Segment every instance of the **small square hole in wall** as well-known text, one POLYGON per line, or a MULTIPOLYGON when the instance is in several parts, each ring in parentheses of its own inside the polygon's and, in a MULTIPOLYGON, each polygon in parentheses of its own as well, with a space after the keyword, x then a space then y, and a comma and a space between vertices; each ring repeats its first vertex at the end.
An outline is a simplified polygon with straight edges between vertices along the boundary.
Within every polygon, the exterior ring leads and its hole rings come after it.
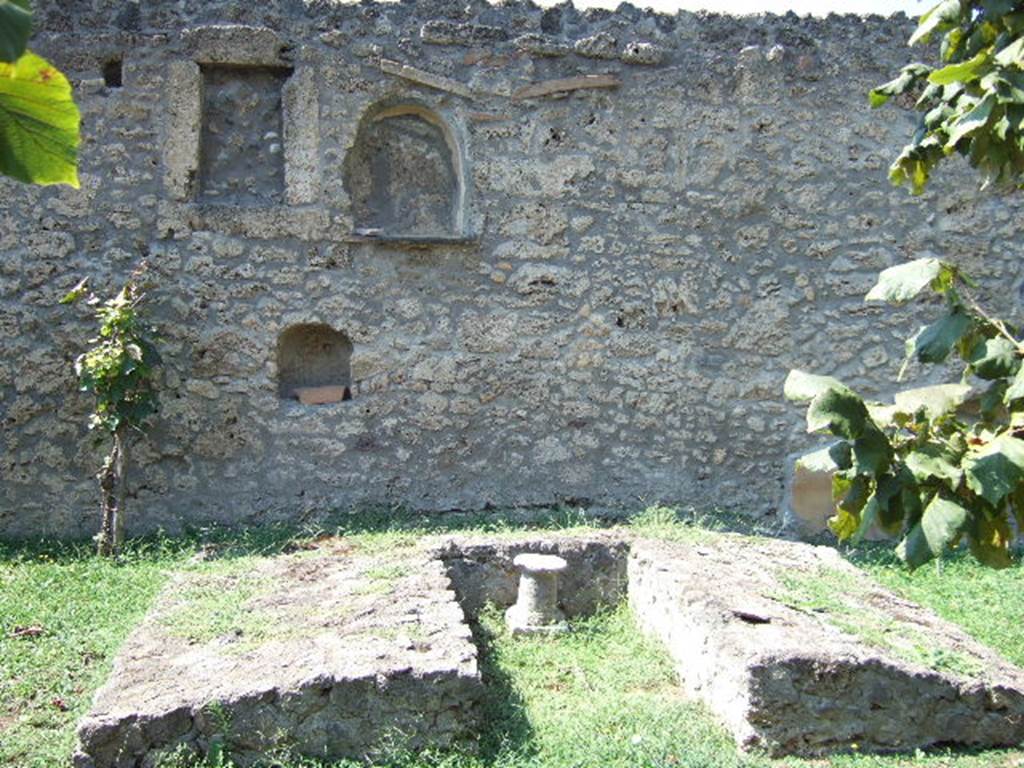
POLYGON ((107 88, 121 88, 123 84, 123 63, 121 59, 114 59, 105 63, 103 67, 103 75, 104 83, 107 88))
POLYGON ((291 71, 280 69, 209 66, 203 68, 202 124, 200 150, 200 185, 199 196, 202 201, 245 205, 278 204, 284 200, 284 165, 282 88, 291 71))

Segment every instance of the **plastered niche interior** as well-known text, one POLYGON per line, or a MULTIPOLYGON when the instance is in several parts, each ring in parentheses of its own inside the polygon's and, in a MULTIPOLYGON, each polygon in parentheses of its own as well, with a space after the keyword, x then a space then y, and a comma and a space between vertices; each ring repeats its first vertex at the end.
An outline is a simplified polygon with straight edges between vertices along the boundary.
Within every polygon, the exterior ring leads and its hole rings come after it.
POLYGON ((352 203, 355 234, 397 238, 407 237, 442 238, 462 236, 464 227, 465 189, 460 151, 452 130, 439 115, 422 106, 409 104, 374 109, 362 120, 353 146, 347 156, 345 166, 345 186, 352 203))
POLYGON ((222 202, 247 205, 283 203, 285 187, 285 168, 283 145, 282 89, 291 71, 278 68, 207 65, 202 67, 202 125, 200 141, 199 200, 206 202, 222 202))
POLYGON ((351 399, 351 368, 352 344, 347 336, 325 324, 315 323, 293 325, 284 330, 279 337, 277 347, 278 394, 283 399, 296 399, 302 402, 332 402, 351 399))

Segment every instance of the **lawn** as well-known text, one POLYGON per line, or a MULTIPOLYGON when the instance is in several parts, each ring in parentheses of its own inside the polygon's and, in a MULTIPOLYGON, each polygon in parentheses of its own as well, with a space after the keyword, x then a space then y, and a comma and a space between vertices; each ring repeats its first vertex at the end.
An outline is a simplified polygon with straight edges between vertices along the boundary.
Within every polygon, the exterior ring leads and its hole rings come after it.
MULTIPOLYGON (((849 755, 823 760, 778 760, 738 755, 731 740, 700 705, 680 697, 670 662, 659 647, 636 632, 626 607, 577 623, 572 634, 556 639, 510 639, 501 632, 500 616, 486 613, 477 632, 484 650, 483 669, 488 685, 487 720, 476 755, 403 755, 397 750, 377 763, 398 768, 635 768, 766 768, 890 768, 920 766, 967 768, 1024 766, 1024 752, 951 753, 946 751, 896 757, 849 755)), ((68 765, 74 744, 74 725, 88 707, 92 692, 103 682, 116 649, 172 574, 187 569, 237 569, 240 559, 273 556, 316 534, 270 527, 235 537, 227 532, 132 542, 120 564, 94 558, 86 545, 0 545, 0 766, 15 768, 61 768, 68 765), (216 549, 216 559, 204 556, 216 549)), ((1024 566, 993 572, 958 554, 909 574, 883 546, 847 551, 847 556, 889 587, 933 609, 1024 666, 1024 566)), ((336 532, 363 546, 386 549, 439 527, 349 516, 336 532)), ((447 522, 445 530, 511 530, 517 525, 491 520, 483 528, 479 521, 447 522)), ((560 527, 587 522, 577 515, 560 512, 540 525, 560 527)), ((661 516, 658 527, 678 526, 680 535, 701 535, 691 524, 667 522, 661 516)), ((286 757, 272 764, 287 768, 309 765, 286 757)), ((231 762, 218 758, 208 763, 226 768, 231 762)), ((183 758, 178 766, 195 766, 183 758)))

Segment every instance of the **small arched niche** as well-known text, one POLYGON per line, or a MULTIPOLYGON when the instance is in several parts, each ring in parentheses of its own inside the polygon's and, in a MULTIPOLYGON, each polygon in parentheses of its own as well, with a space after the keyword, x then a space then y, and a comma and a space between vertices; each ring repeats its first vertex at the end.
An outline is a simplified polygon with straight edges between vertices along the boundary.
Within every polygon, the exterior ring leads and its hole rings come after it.
POLYGON ((346 335, 325 324, 316 323, 293 325, 284 330, 279 337, 277 347, 278 394, 283 399, 294 399, 305 404, 322 404, 351 399, 351 369, 352 343, 346 335))
POLYGON ((420 105, 405 104, 372 109, 361 121, 354 143, 345 160, 345 187, 351 201, 356 235, 389 239, 462 237, 464 228, 465 187, 460 150, 452 131, 439 115, 420 105))

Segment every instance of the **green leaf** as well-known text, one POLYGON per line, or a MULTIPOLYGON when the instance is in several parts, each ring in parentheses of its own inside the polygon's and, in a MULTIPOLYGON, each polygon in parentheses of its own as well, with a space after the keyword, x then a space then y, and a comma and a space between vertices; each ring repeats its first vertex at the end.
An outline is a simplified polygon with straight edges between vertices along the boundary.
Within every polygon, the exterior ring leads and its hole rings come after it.
POLYGON ((1001 516, 991 520, 986 514, 974 515, 970 528, 969 544, 972 554, 982 563, 994 568, 1005 568, 1013 564, 1009 552, 1012 535, 1007 520, 1001 516))
POLYGON ((836 515, 828 521, 828 525, 840 541, 844 541, 855 535, 860 525, 860 514, 870 495, 870 488, 869 481, 863 476, 856 476, 852 480, 836 473, 833 477, 833 497, 839 500, 836 509, 836 515))
POLYGON ((922 258, 885 269, 880 273, 876 284, 865 297, 865 301, 884 301, 897 304, 913 298, 940 276, 945 266, 940 260, 933 258, 922 258))
POLYGON ((912 415, 923 409, 929 419, 934 420, 954 410, 965 402, 972 389, 971 385, 961 384, 946 384, 916 388, 899 392, 894 395, 894 401, 898 411, 912 415))
POLYGON ((32 14, 27 0, 0 0, 0 62, 9 63, 14 62, 23 55, 32 29, 32 14))
POLYGON ((995 55, 994 60, 997 64, 1005 67, 1009 67, 1013 66, 1020 67, 1024 61, 1024 38, 1019 38, 1001 50, 995 55))
POLYGON ((979 451, 969 453, 964 462, 967 487, 995 506, 1018 488, 1024 479, 1024 441, 1005 432, 979 451))
POLYGON ((906 344, 908 357, 914 356, 922 363, 941 363, 947 358, 954 345, 971 327, 973 319, 958 307, 933 324, 921 328, 916 335, 909 339, 906 344))
POLYGON ((1004 401, 1008 406, 1012 401, 1024 398, 1024 364, 1018 370, 1015 376, 1010 383, 1004 395, 1004 401))
POLYGON ((809 471, 814 472, 828 473, 849 467, 849 460, 847 456, 847 467, 843 467, 836 459, 837 455, 836 448, 846 445, 845 443, 836 443, 830 446, 811 452, 800 457, 795 461, 796 465, 809 471))
POLYGON ((70 304, 77 301, 88 292, 87 286, 89 278, 87 277, 82 279, 66 294, 60 299, 60 304, 70 304))
POLYGON ((971 82, 980 78, 986 71, 991 51, 985 49, 969 60, 949 65, 934 71, 928 77, 928 82, 939 85, 946 85, 957 82, 971 82))
POLYGON ((862 435, 854 441, 852 451, 857 471, 863 473, 876 476, 882 474, 889 466, 892 460, 893 452, 888 439, 885 434, 869 421, 866 425, 862 435))
POLYGON ((860 513, 860 520, 858 525, 853 534, 849 537, 852 544, 859 544, 876 523, 879 516, 879 501, 876 493, 871 494, 860 513))
POLYGON ((865 404, 861 398, 844 386, 840 389, 832 388, 821 391, 810 403, 807 414, 807 431, 812 432, 827 429, 834 435, 852 440, 860 437, 870 420, 865 404))
POLYGON ((997 102, 997 98, 995 94, 990 93, 974 105, 970 110, 955 121, 950 127, 949 136, 945 144, 945 149, 948 153, 954 149, 960 140, 974 133, 984 127, 987 123, 997 102))
POLYGON ((907 510, 904 505, 904 498, 908 496, 917 500, 917 490, 913 479, 909 472, 901 468, 896 475, 885 474, 876 478, 876 496, 878 500, 878 510, 877 523, 884 532, 893 535, 899 533, 903 526, 904 519, 907 514, 907 510))
POLYGON ((907 454, 904 458, 904 462, 917 482, 923 484, 936 479, 946 484, 951 491, 955 491, 963 477, 963 471, 960 467, 960 456, 947 446, 935 443, 928 443, 907 454))
POLYGON ((936 496, 926 508, 921 519, 909 532, 897 549, 898 556, 912 568, 916 568, 940 554, 959 538, 970 517, 968 510, 955 501, 936 496))
POLYGON ((846 389, 845 385, 833 377, 810 374, 797 369, 791 369, 784 384, 784 394, 787 399, 796 402, 802 402, 812 399, 822 392, 828 389, 846 389))
POLYGON ((931 73, 931 68, 919 63, 914 63, 904 67, 898 77, 872 90, 869 94, 869 102, 872 108, 876 108, 885 104, 891 97, 905 93, 913 87, 917 81, 931 73))
POLYGON ((960 0, 944 0, 919 17, 918 26, 907 43, 912 46, 920 42, 927 42, 932 33, 946 26, 956 23, 960 16, 961 10, 960 0))
POLYGON ((1016 373, 1020 364, 1020 358, 1016 346, 1001 335, 990 339, 985 339, 976 344, 969 358, 971 369, 979 378, 990 380, 1011 376, 1016 373))
POLYGON ((31 53, 26 53, 13 64, 0 63, 0 172, 24 182, 43 184, 64 183, 78 188, 77 164, 80 116, 72 97, 72 89, 64 75, 43 59, 31 53))

